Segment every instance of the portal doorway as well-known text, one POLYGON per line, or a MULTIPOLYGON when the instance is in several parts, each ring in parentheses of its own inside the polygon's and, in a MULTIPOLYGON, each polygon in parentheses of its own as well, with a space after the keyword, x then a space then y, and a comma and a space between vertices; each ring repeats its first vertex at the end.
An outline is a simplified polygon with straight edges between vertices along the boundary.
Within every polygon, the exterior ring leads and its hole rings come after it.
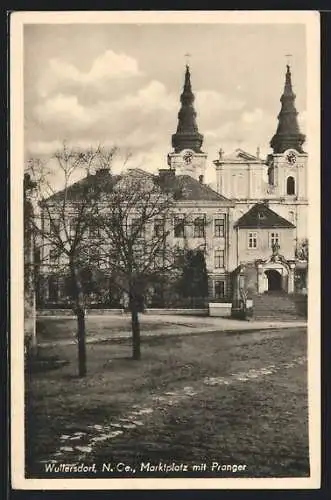
POLYGON ((265 275, 267 276, 268 286, 267 291, 271 292, 274 291, 281 291, 282 289, 282 277, 280 273, 276 270, 273 269, 265 271, 265 275))

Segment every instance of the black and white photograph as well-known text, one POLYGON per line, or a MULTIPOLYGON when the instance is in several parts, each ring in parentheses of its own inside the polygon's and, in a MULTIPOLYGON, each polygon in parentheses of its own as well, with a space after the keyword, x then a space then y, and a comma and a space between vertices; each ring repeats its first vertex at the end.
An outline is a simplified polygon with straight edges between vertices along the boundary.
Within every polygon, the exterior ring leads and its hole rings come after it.
POLYGON ((21 489, 167 489, 318 488, 320 479, 320 234, 320 150, 320 95, 319 13, 270 11, 230 12, 13 12, 11 19, 11 399, 11 457, 13 486, 21 489))

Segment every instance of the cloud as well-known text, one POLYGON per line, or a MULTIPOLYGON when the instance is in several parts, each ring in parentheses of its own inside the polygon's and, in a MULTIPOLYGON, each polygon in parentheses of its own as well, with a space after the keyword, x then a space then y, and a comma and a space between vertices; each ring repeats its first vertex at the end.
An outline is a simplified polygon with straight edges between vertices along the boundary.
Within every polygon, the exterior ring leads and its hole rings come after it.
POLYGON ((28 145, 28 153, 32 154, 33 155, 48 155, 53 154, 56 150, 60 150, 62 146, 62 144, 59 140, 55 140, 53 141, 31 141, 28 145))
POLYGON ((298 114, 298 121, 301 132, 305 133, 306 128, 307 124, 307 111, 303 111, 298 114))
POLYGON ((230 98, 219 92, 212 90, 201 90, 196 93, 196 101, 197 107, 201 108, 205 114, 205 110, 224 111, 241 110, 245 103, 242 99, 230 98))
POLYGON ((139 70, 137 60, 123 53, 116 53, 111 50, 107 50, 95 59, 88 71, 81 71, 74 65, 61 59, 55 58, 50 59, 48 65, 43 72, 37 83, 37 89, 38 93, 41 97, 45 97, 57 91, 66 89, 71 90, 83 87, 92 87, 97 88, 106 84, 111 80, 118 79, 129 78, 141 75, 141 71, 139 70))
POLYGON ((264 113, 262 109, 258 108, 257 108, 252 111, 247 111, 242 114, 241 119, 243 123, 248 124, 255 124, 262 121, 264 118, 264 113))
POLYGON ((61 94, 58 94, 46 100, 41 104, 37 105, 34 111, 34 115, 37 120, 42 123, 61 124, 65 126, 69 124, 75 124, 75 128, 83 128, 91 124, 91 118, 88 113, 88 110, 79 103, 77 96, 69 96, 61 94))
POLYGON ((127 109, 135 109, 139 108, 144 114, 155 111, 162 112, 171 112, 178 106, 176 96, 167 92, 165 85, 158 81, 152 80, 145 86, 141 88, 134 94, 130 94, 125 96, 120 100, 116 102, 116 106, 124 111, 127 109))
POLYGON ((179 106, 177 96, 168 92, 164 84, 156 80, 151 80, 139 88, 128 93, 124 92, 119 98, 99 100, 85 103, 80 100, 77 95, 58 93, 41 100, 31 113, 31 117, 37 126, 33 131, 30 127, 29 139, 33 142, 43 140, 52 142, 65 139, 78 141, 82 139, 93 141, 103 142, 110 139, 121 146, 130 146, 134 148, 148 147, 160 142, 165 130, 169 130, 169 138, 176 125, 176 117, 179 106))
POLYGON ((227 121, 227 122, 221 125, 222 126, 217 126, 216 128, 207 130, 204 135, 206 140, 207 139, 211 142, 220 141, 233 138, 236 134, 237 130, 237 125, 235 121, 227 121))

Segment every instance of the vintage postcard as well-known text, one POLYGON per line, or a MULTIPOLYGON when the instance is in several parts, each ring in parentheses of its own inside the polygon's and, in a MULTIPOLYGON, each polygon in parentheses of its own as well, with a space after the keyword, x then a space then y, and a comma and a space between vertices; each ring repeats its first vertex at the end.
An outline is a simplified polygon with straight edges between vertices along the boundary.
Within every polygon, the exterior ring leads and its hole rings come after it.
POLYGON ((11 470, 14 489, 319 489, 320 479, 320 52, 319 13, 306 11, 68 12, 13 12, 10 21, 11 199, 11 470))

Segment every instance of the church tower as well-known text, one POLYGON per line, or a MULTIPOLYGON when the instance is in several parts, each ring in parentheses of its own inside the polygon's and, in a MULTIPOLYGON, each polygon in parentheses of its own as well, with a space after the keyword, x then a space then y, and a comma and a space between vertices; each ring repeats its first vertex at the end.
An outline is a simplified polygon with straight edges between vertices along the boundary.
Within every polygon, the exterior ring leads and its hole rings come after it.
POLYGON ((268 156, 269 172, 269 181, 271 193, 279 197, 302 199, 307 199, 307 156, 302 147, 305 140, 305 136, 300 131, 297 117, 298 113, 295 106, 295 95, 293 91, 291 73, 289 64, 287 66, 284 90, 280 100, 281 102, 281 108, 278 118, 278 126, 276 132, 270 141, 270 145, 273 150, 273 154, 268 156))
POLYGON ((278 115, 278 124, 276 132, 270 142, 273 153, 268 156, 268 197, 270 200, 270 205, 274 204, 274 208, 278 213, 292 222, 296 227, 296 239, 299 240, 307 236, 307 217, 308 195, 307 167, 308 155, 303 149, 303 145, 305 141, 305 135, 300 132, 298 121, 298 113, 295 106, 295 100, 296 96, 293 90, 291 70, 289 65, 287 65, 284 90, 280 99, 281 105, 281 109, 278 115))
POLYGON ((201 150, 203 142, 203 135, 199 133, 196 118, 197 114, 194 107, 194 103, 195 97, 192 91, 190 70, 188 65, 186 65, 185 77, 183 90, 180 97, 181 107, 178 114, 178 123, 176 133, 172 135, 172 142, 173 152, 168 154, 168 165, 179 174, 187 174, 197 179, 204 176, 206 165, 207 154, 201 150))

